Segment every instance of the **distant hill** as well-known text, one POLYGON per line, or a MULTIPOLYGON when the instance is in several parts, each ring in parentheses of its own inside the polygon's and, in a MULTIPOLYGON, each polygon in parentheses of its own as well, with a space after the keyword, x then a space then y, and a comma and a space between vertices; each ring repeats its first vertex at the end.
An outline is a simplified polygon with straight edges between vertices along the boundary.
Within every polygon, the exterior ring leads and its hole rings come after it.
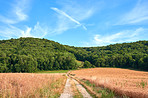
POLYGON ((82 67, 86 67, 84 68, 91 67, 112 67, 131 68, 144 70, 148 70, 148 41, 140 41, 131 43, 127 43, 111 45, 100 47, 76 47, 65 45, 63 45, 53 41, 45 39, 33 38, 18 38, 20 39, 1 40, 0 43, 0 72, 35 72, 41 70, 52 70, 65 69, 63 70, 70 69, 76 69, 82 67), (83 63, 85 64, 80 64, 77 60, 85 62, 83 63))

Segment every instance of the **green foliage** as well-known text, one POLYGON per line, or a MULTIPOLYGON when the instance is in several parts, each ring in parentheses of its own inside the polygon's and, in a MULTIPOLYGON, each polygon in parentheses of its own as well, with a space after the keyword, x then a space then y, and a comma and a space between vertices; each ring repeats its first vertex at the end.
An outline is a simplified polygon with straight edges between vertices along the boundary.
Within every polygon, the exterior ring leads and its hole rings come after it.
POLYGON ((85 68, 89 68, 93 67, 91 63, 89 61, 85 61, 83 67, 85 68))
POLYGON ((93 83, 92 83, 88 80, 83 80, 83 81, 86 85, 91 87, 93 90, 94 91, 100 94, 101 94, 101 98, 114 98, 115 96, 114 92, 106 88, 102 88, 98 86, 97 86, 93 83))
POLYGON ((62 45, 56 42, 45 39, 33 38, 18 38, 20 39, 1 40, 0 43, 0 72, 33 72, 45 70, 64 70, 75 69, 83 67, 85 68, 96 67, 114 67, 127 68, 131 68, 143 70, 147 70, 148 72, 148 41, 140 41, 132 43, 128 43, 118 44, 100 47, 85 47, 87 48, 69 46, 65 45, 62 45), (81 65, 78 61, 79 59, 80 63, 82 61, 81 65))
POLYGON ((137 83, 137 87, 145 88, 147 86, 147 82, 142 80, 141 82, 137 83))
POLYGON ((102 94, 101 98, 114 98, 115 95, 114 95, 113 91, 110 91, 102 90, 101 94, 102 92, 102 94))
POLYGON ((82 68, 84 64, 84 63, 85 62, 81 61, 76 60, 77 64, 79 67, 80 68, 82 68))
POLYGON ((86 85, 92 87, 96 87, 96 85, 92 83, 91 84, 89 80, 84 80, 86 81, 83 81, 86 85))
POLYGON ((74 49, 69 49, 69 52, 73 53, 76 56, 77 60, 84 61, 88 61, 93 65, 97 67, 112 67, 125 68, 129 68, 141 70, 145 70, 148 71, 148 41, 140 41, 136 42, 130 43, 117 44, 111 45, 100 47, 83 47, 85 48, 77 47, 69 47, 74 49))
POLYGON ((141 81, 140 86, 141 84, 142 88, 145 88, 147 86, 147 82, 141 81))
POLYGON ((32 38, 20 38, 18 39, 4 40, 0 41, 0 72, 33 72, 45 70, 63 70, 76 69, 78 68, 78 64, 76 63, 76 59, 74 55, 71 53, 65 50, 65 46, 64 45, 60 45, 59 43, 44 39, 32 38))

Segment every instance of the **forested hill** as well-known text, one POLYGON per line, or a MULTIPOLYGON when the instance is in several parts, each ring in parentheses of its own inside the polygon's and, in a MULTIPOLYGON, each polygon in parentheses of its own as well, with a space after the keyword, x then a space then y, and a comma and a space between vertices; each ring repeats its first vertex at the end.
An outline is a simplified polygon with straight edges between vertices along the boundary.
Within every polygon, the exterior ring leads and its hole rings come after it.
POLYGON ((45 39, 33 38, 18 38, 20 39, 1 40, 0 43, 0 72, 33 72, 41 70, 45 70, 72 69, 76 69, 82 67, 110 67, 131 68, 144 70, 148 70, 148 41, 140 41, 132 43, 128 43, 118 44, 100 47, 87 47, 87 48, 67 46, 68 45, 62 45, 56 42, 45 39), (84 63, 83 65, 77 62, 77 60, 85 62, 84 63))

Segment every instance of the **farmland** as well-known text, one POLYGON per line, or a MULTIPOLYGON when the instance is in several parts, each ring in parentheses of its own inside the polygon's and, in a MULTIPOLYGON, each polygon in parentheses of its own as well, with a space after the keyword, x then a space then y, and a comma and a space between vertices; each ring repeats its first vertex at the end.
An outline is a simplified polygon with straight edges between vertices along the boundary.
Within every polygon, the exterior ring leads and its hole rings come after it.
POLYGON ((72 71, 69 73, 72 74, 76 77, 82 80, 87 80, 91 83, 96 85, 94 86, 97 86, 110 89, 111 90, 117 94, 121 96, 125 96, 137 98, 144 98, 148 97, 148 72, 138 71, 131 70, 127 69, 113 68, 93 68, 89 69, 84 69, 72 71))
POLYGON ((25 73, 1 73, 0 76, 0 98, 6 98, 10 97, 15 98, 32 98, 55 97, 59 97, 61 93, 62 92, 66 81, 66 77, 60 74, 43 74, 25 73))
POLYGON ((117 96, 136 98, 147 98, 148 96, 148 72, 140 71, 136 71, 127 69, 113 68, 91 68, 87 69, 73 70, 68 72, 70 76, 71 76, 79 80, 80 84, 75 82, 75 79, 70 78, 69 76, 66 79, 65 73, 69 70, 63 71, 65 70, 53 71, 47 71, 39 73, 1 73, 0 76, 0 98, 12 97, 15 98, 15 97, 20 98, 28 97, 32 98, 52 97, 57 98, 61 95, 67 96, 67 92, 70 92, 73 97, 79 98, 84 97, 85 94, 86 96, 86 92, 83 96, 83 94, 80 89, 80 85, 82 84, 89 91, 88 93, 92 94, 85 85, 87 85, 91 87, 89 89, 93 88, 91 89, 98 94, 95 95, 100 97, 105 98, 109 96, 108 98, 113 98, 117 96), (66 92, 64 86, 68 83, 66 80, 70 81, 69 82, 68 87, 69 88, 66 92), (109 92, 107 91, 110 90, 109 92))

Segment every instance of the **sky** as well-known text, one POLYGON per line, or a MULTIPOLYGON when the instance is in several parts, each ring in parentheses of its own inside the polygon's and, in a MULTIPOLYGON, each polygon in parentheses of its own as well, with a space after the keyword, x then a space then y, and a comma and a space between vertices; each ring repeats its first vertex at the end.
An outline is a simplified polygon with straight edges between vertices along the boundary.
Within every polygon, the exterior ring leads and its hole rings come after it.
POLYGON ((0 0, 0 40, 15 38, 26 37, 44 38, 46 39, 55 41, 65 45, 80 47, 100 46, 104 46, 112 44, 128 42, 133 42, 141 40, 148 40, 148 0, 0 0))

